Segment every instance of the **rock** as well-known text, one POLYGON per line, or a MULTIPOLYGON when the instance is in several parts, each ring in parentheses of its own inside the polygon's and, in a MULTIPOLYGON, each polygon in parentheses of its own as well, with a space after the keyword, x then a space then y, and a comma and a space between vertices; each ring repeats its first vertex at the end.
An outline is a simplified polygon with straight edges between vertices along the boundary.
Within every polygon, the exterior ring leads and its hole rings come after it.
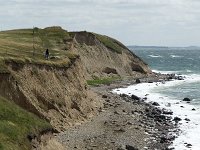
POLYGON ((143 100, 147 100, 147 97, 144 97, 143 100))
POLYGON ((197 109, 193 108, 192 111, 195 111, 197 109))
POLYGON ((187 148, 191 148, 192 146, 192 144, 187 144, 186 146, 187 148))
POLYGON ((183 119, 186 121, 190 121, 191 120, 187 118, 183 119))
POLYGON ((182 120, 182 119, 178 117, 174 117, 173 121, 177 122, 176 123, 182 120))
POLYGON ((139 97, 135 95, 131 95, 131 98, 135 100, 140 100, 140 98, 139 97))
POLYGON ((180 80, 184 80, 183 76, 178 76, 177 79, 180 80))
POLYGON ((160 106, 157 102, 153 102, 152 105, 156 106, 160 106))
POLYGON ((141 83, 140 79, 136 79, 136 83, 141 83))
POLYGON ((134 146, 126 145, 126 150, 138 150, 138 148, 132 147, 134 146))
POLYGON ((102 98, 107 98, 109 96, 105 95, 102 95, 102 98))
POLYGON ((176 138, 175 137, 174 135, 165 135, 161 137, 160 142, 161 143, 165 143, 171 141, 172 141, 176 138))
POLYGON ((179 106, 182 108, 184 108, 184 106, 179 106))
POLYGON ((183 101, 184 101, 188 102, 192 100, 188 98, 184 98, 183 101))
POLYGON ((127 97, 129 95, 124 94, 120 94, 120 97, 127 97))

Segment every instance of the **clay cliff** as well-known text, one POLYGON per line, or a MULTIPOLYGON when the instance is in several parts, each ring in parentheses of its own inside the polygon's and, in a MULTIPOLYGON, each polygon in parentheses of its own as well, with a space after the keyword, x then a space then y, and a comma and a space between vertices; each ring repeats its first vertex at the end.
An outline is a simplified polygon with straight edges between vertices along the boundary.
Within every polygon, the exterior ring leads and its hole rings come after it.
POLYGON ((101 106, 96 95, 89 90, 86 80, 90 80, 100 78, 104 78, 116 76, 120 77, 129 76, 138 77, 142 75, 148 76, 151 72, 146 63, 145 63, 120 42, 112 38, 94 33, 86 32, 68 32, 59 27, 49 27, 51 28, 39 29, 40 28, 18 30, 6 31, 0 33, 0 50, 1 54, 0 61, 0 95, 22 107, 24 109, 33 113, 46 120, 58 131, 63 131, 69 126, 83 122, 95 114, 101 107, 101 106), (48 48, 50 52, 50 57, 48 61, 43 58, 43 53, 46 48, 48 48))

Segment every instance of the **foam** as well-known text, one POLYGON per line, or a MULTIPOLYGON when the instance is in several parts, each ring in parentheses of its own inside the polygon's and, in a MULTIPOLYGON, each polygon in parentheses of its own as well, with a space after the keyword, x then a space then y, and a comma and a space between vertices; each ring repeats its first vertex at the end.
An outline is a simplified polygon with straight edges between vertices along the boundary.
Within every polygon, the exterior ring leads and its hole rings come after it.
POLYGON ((129 95, 133 94, 143 98, 144 97, 147 97, 147 102, 154 101, 158 102, 162 108, 170 109, 174 112, 173 117, 177 116, 181 118, 182 118, 180 128, 182 132, 175 140, 173 143, 172 147, 173 147, 177 150, 183 150, 187 149, 188 150, 190 148, 186 148, 184 143, 188 143, 192 144, 191 150, 199 150, 200 144, 200 106, 195 106, 191 104, 188 104, 184 102, 180 102, 181 98, 171 97, 158 93, 155 92, 156 90, 157 89, 174 86, 187 83, 200 82, 200 75, 195 74, 191 74, 186 76, 186 80, 176 80, 168 82, 164 84, 160 83, 144 83, 128 86, 130 87, 124 88, 114 89, 113 92, 116 93, 120 94, 124 93, 129 95), (189 118, 190 119, 189 123, 186 123, 185 118, 189 118), (196 109, 196 111, 192 111, 192 107, 196 109), (169 108, 168 103, 172 103, 170 107, 169 108), (183 108, 179 107, 181 106, 185 107, 183 108), (145 96, 146 94, 150 94, 146 96, 145 96))
POLYGON ((162 58, 164 56, 156 55, 148 55, 149 57, 156 58, 162 58))
POLYGON ((173 55, 169 55, 173 58, 181 58, 185 56, 173 55))
POLYGON ((161 71, 153 69, 152 71, 157 73, 166 74, 173 74, 173 73, 177 74, 181 72, 182 71, 161 71))

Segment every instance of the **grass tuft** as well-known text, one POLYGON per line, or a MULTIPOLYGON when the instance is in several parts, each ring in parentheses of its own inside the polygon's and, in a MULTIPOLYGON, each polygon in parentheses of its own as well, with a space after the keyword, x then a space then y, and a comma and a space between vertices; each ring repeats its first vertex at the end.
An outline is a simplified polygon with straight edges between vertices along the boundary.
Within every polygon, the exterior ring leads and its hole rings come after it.
POLYGON ((99 78, 92 80, 87 80, 87 84, 89 85, 96 86, 103 84, 111 84, 113 82, 122 79, 119 77, 112 77, 108 78, 99 78))

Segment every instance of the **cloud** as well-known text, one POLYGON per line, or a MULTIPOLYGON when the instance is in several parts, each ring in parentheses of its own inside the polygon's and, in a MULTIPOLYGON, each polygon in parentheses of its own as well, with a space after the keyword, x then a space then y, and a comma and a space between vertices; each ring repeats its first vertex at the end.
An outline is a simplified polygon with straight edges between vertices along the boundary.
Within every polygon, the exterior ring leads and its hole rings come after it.
POLYGON ((0 0, 0 21, 3 29, 20 28, 37 26, 42 27, 53 25, 60 25, 69 30, 87 30, 109 35, 119 39, 128 44, 155 45, 176 45, 176 43, 180 43, 188 45, 197 44, 199 45, 197 38, 200 38, 199 30, 200 18, 200 0, 56 0, 8 0, 10 1, 0 0))

